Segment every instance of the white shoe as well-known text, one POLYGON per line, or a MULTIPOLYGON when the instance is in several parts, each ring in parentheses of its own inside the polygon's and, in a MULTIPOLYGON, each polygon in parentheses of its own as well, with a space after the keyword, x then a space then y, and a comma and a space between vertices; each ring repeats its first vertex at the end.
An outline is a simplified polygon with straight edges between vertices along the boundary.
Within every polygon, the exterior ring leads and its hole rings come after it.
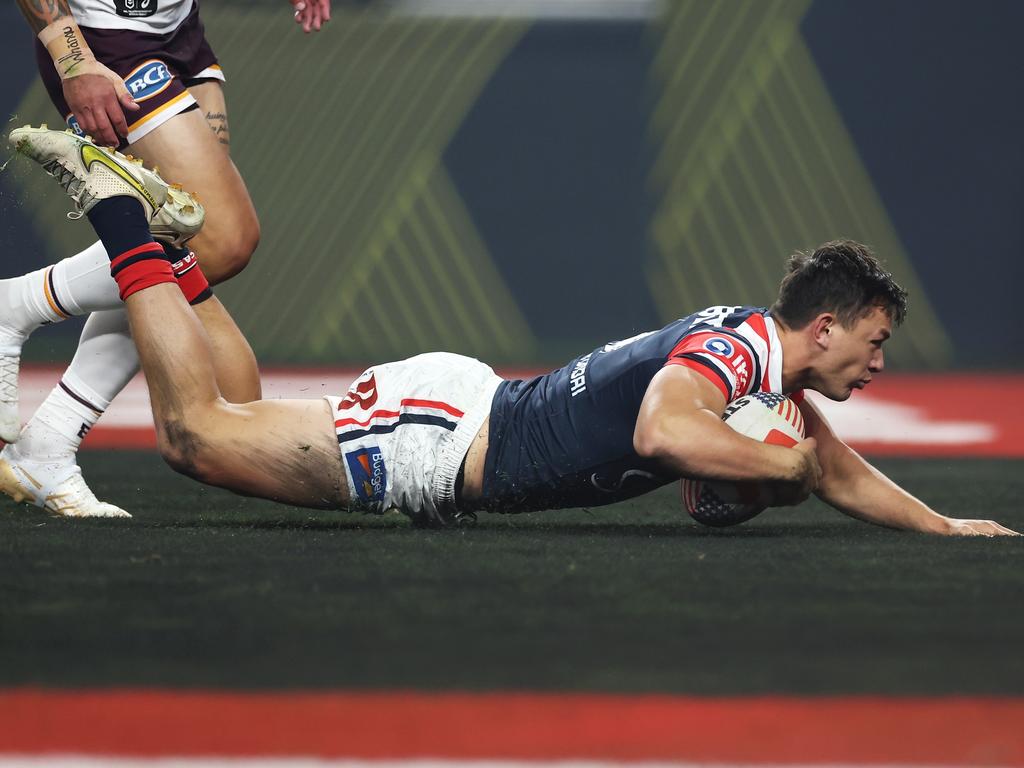
POLYGON ((205 216, 204 208, 193 195, 164 181, 155 170, 146 169, 140 160, 108 148, 98 147, 87 137, 83 138, 70 131, 54 131, 44 125, 39 128, 27 126, 10 131, 9 142, 16 150, 39 163, 47 173, 54 177, 75 203, 76 210, 69 214, 69 218, 78 218, 87 213, 101 200, 117 196, 131 196, 141 203, 154 237, 180 246, 201 229, 205 216))
POLYGON ((117 506, 99 501, 85 482, 77 464, 61 465, 51 463, 38 463, 20 459, 10 445, 0 452, 0 490, 17 502, 27 502, 58 516, 81 518, 89 517, 120 518, 131 518, 130 514, 117 506))

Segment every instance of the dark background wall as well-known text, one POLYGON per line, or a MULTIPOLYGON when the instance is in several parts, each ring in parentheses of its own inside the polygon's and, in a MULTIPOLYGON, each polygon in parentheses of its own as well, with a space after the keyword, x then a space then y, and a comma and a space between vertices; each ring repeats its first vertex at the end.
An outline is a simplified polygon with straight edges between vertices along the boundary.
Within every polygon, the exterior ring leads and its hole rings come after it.
POLYGON ((1014 36, 1024 22, 1024 4, 1002 0, 970 4, 951 0, 923 3, 870 0, 831 0, 815 2, 801 28, 868 170, 957 351, 958 361, 965 364, 1020 365, 1024 358, 1024 328, 1017 318, 1016 296, 1024 276, 1024 86, 1014 36))
MULTIPOLYGON (((260 211, 265 237, 253 266, 220 292, 266 362, 368 362, 441 347, 501 363, 548 363, 714 303, 768 303, 786 253, 836 235, 855 236, 874 244, 912 291, 912 319, 893 347, 895 367, 1018 367, 1024 363, 1023 332, 1014 319, 1015 290, 1021 279, 1024 109, 1013 38, 1024 22, 1024 4, 1010 2, 883 3, 878 0, 666 2, 662 14, 646 20, 596 21, 396 18, 379 3, 340 6, 327 31, 309 39, 290 28, 278 2, 202 4, 209 35, 227 71, 234 153, 260 211)), ((0 175, 0 243, 4 277, 55 260, 90 241, 88 229, 59 219, 67 207, 33 173, 13 166, 0 175)), ((0 103, 20 123, 58 120, 36 83, 28 33, 15 8, 0 7, 0 103)), ((27 353, 41 359, 67 355, 77 331, 66 326, 47 330, 27 353)))

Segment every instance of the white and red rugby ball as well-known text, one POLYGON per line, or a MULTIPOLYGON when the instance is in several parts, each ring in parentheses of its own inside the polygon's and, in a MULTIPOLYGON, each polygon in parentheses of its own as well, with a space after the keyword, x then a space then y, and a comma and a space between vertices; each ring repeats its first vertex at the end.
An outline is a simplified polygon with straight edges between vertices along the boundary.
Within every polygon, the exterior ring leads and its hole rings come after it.
MULTIPOLYGON (((761 512, 770 504, 769 490, 757 482, 735 483, 684 478, 681 482, 681 494, 686 511, 701 524, 718 527, 730 526, 747 521, 761 512)), ((805 435, 803 417, 796 403, 783 394, 761 392, 737 399, 726 408, 722 418, 732 428, 743 435, 762 442, 789 447, 795 446, 805 435)))

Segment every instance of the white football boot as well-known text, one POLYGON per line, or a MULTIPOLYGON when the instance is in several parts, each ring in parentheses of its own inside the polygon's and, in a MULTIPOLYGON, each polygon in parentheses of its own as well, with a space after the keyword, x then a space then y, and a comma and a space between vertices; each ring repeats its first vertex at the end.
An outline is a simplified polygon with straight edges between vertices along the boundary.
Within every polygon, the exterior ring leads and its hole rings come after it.
POLYGON ((63 131, 50 130, 44 125, 39 128, 27 126, 10 131, 9 142, 14 149, 39 163, 47 173, 54 177, 75 203, 76 210, 69 214, 69 218, 80 218, 101 200, 117 196, 132 196, 141 203, 154 237, 179 246, 200 231, 205 217, 205 211, 194 195, 164 181, 154 169, 145 168, 141 160, 109 148, 102 148, 93 143, 90 137, 81 137, 69 130, 63 131))
POLYGON ((26 502, 41 508, 56 516, 79 518, 93 517, 114 518, 131 518, 130 514, 117 506, 98 500, 83 479, 80 468, 75 463, 37 462, 22 458, 18 453, 15 445, 7 445, 0 454, 0 490, 16 502, 26 502))

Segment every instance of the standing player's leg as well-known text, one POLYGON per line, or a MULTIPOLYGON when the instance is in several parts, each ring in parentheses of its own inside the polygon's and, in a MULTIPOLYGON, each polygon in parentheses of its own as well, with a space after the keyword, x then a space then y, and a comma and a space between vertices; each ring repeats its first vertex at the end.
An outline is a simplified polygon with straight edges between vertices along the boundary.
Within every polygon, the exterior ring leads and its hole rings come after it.
POLYGON ((147 165, 158 165, 163 176, 192 191, 199 190, 198 195, 208 211, 203 229, 190 243, 203 262, 203 268, 211 284, 215 285, 241 272, 247 265, 258 244, 260 235, 259 222, 244 181, 230 156, 230 138, 224 87, 219 80, 206 80, 189 85, 188 92, 197 101, 197 108, 181 114, 131 144, 128 151, 145 159, 147 165))
MULTIPOLYGON (((245 184, 222 142, 214 132, 216 126, 226 125, 226 110, 221 83, 209 81, 190 88, 189 92, 196 98, 200 108, 179 114, 131 145, 130 152, 144 158, 149 166, 159 166, 164 177, 172 179, 197 195, 206 207, 206 220, 202 230, 189 243, 212 285, 228 279, 246 267, 259 239, 259 223, 245 184), (216 123, 208 122, 207 112, 216 123)), ((260 399, 261 392, 258 368, 250 346, 220 302, 215 298, 196 306, 196 312, 210 337, 216 354, 214 360, 218 383, 225 398, 232 402, 248 402, 260 399)))

